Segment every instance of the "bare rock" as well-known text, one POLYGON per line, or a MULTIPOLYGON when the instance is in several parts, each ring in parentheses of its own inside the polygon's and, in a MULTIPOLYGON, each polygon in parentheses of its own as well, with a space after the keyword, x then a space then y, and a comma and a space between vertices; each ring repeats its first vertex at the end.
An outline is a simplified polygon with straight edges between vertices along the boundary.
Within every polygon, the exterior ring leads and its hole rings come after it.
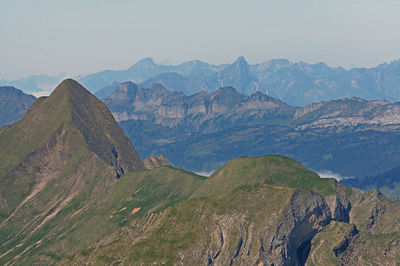
POLYGON ((160 167, 165 166, 169 166, 171 165, 167 159, 165 155, 161 155, 157 156, 152 155, 145 158, 144 162, 145 168, 149 170, 151 169, 160 167))

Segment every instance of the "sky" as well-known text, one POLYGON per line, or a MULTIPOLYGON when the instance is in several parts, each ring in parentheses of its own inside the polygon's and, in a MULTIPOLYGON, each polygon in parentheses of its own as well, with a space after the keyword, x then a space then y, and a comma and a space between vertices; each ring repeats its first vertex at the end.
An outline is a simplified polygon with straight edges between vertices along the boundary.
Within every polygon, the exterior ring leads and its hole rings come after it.
POLYGON ((400 33, 400 1, 396 0, 203 0, 27 0, 0 0, 0 78, 11 80, 37 74, 57 75, 63 73, 73 76, 88 74, 107 69, 126 69, 142 58, 151 57, 158 63, 175 64, 190 60, 197 59, 216 64, 233 62, 238 56, 243 56, 251 63, 257 63, 276 58, 286 58, 292 61, 302 61, 312 63, 324 62, 331 66, 356 67, 372 67, 381 63, 399 59, 400 33))

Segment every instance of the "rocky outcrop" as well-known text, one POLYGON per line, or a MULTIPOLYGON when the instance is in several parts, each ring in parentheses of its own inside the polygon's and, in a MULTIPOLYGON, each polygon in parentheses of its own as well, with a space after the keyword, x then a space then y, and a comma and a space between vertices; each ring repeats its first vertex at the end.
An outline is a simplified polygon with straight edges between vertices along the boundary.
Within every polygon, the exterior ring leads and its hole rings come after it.
POLYGON ((332 217, 332 219, 341 222, 349 223, 350 222, 350 218, 351 204, 350 200, 346 197, 345 188, 341 185, 335 180, 335 187, 336 193, 332 195, 326 197, 326 200, 329 207, 331 211, 332 217))
MULTIPOLYGON (((250 96, 246 96, 238 92, 232 87, 222 87, 214 92, 210 93, 202 92, 188 96, 181 92, 169 91, 160 84, 153 84, 146 87, 129 82, 124 82, 114 90, 113 94, 104 100, 104 101, 110 109, 117 121, 136 120, 144 120, 151 121, 164 126, 173 127, 180 125, 186 127, 191 131, 197 131, 202 125, 210 123, 213 124, 216 117, 223 116, 228 116, 232 118, 241 120, 245 117, 251 117, 260 118, 273 110, 285 107, 292 109, 282 102, 259 92, 250 96)), ((215 132, 215 125, 213 129, 215 132)))
POLYGON ((282 218, 271 241, 266 235, 261 239, 260 260, 266 265, 304 265, 311 247, 311 239, 331 221, 331 213, 323 197, 311 191, 296 191, 293 195, 289 205, 282 218))
POLYGON ((145 168, 149 170, 151 169, 160 167, 165 166, 169 166, 171 165, 167 159, 165 155, 161 155, 157 156, 152 155, 145 158, 145 160, 143 161, 145 168))

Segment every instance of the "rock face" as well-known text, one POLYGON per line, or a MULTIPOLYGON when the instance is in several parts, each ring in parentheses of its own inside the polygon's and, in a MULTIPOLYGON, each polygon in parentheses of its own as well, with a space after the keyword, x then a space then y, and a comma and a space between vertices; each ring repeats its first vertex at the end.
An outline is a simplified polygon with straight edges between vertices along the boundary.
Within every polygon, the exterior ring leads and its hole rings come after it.
POLYGON ((165 155, 161 155, 157 156, 150 156, 146 157, 144 161, 143 161, 145 168, 149 170, 151 169, 160 167, 165 166, 169 166, 171 165, 167 159, 165 155))
MULTIPOLYGON (((203 92, 188 97, 181 93, 168 91, 158 84, 147 88, 128 83, 117 88, 112 96, 106 99, 106 102, 130 139, 137 142, 136 148, 143 157, 153 154, 165 154, 172 163, 193 171, 211 172, 223 165, 226 161, 245 154, 254 155, 262 155, 266 153, 286 155, 299 161, 318 172, 330 171, 345 177, 354 177, 359 178, 380 174, 400 164, 400 104, 383 101, 368 101, 357 98, 344 99, 318 103, 304 107, 294 107, 283 103, 278 100, 258 92, 250 96, 246 96, 229 87, 222 88, 212 93, 203 92)), ((396 188, 392 181, 388 187, 396 188)))
POLYGON ((304 265, 307 260, 309 252, 311 248, 311 239, 331 221, 331 213, 323 197, 315 193, 308 191, 302 192, 298 191, 294 193, 287 209, 284 213, 274 234, 271 241, 267 241, 268 237, 261 238, 260 260, 266 265, 304 265))
POLYGON ((136 120, 144 120, 149 121, 169 127, 182 126, 191 131, 195 132, 207 125, 208 131, 215 131, 232 124, 236 120, 242 120, 248 118, 259 119, 275 111, 278 116, 281 109, 292 109, 290 107, 278 100, 267 96, 261 93, 257 93, 251 96, 246 96, 237 92, 233 87, 223 87, 212 93, 201 92, 190 96, 185 96, 182 92, 169 91, 159 84, 154 84, 145 88, 130 82, 126 82, 115 88, 113 94, 104 100, 104 101, 110 109, 117 121, 136 120), (214 125, 214 119, 222 116, 231 119, 230 123, 226 125, 214 125))
POLYGON ((34 96, 25 94, 21 91, 13 87, 5 86, 0 87, 0 127, 14 123, 20 120, 26 112, 30 106, 36 99, 34 96))

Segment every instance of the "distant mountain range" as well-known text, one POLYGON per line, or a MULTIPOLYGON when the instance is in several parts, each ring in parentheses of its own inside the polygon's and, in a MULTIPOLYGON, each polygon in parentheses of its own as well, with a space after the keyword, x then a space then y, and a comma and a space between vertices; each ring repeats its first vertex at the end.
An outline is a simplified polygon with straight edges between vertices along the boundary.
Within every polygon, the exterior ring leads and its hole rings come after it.
POLYGON ((176 66, 168 65, 159 65, 149 58, 143 59, 127 70, 121 71, 104 71, 83 77, 79 80, 94 93, 108 86, 108 91, 104 89, 100 96, 103 98, 111 94, 113 90, 109 86, 116 82, 132 81, 136 83, 142 83, 146 87, 154 83, 158 83, 170 90, 183 92, 187 95, 202 91, 212 92, 223 86, 232 86, 245 95, 250 95, 255 92, 259 91, 295 106, 301 106, 317 102, 343 98, 359 97, 369 100, 382 99, 390 101, 400 101, 400 60, 394 61, 388 64, 382 64, 373 68, 355 68, 348 70, 340 67, 332 68, 323 63, 311 64, 302 62, 294 63, 284 59, 271 60, 260 64, 249 65, 244 57, 240 57, 232 64, 212 65, 199 61, 191 61, 176 66))
POLYGON ((54 77, 46 75, 36 75, 25 78, 11 81, 3 79, 0 79, 0 85, 7 86, 13 86, 22 90, 26 93, 40 93, 46 90, 48 95, 56 85, 61 81, 62 77, 62 75, 58 76, 59 77, 54 77))
MULTIPOLYGON (((142 59, 128 69, 119 71, 107 70, 79 77, 78 80, 93 93, 101 99, 105 98, 110 95, 115 87, 124 82, 131 81, 147 87, 154 83, 159 83, 169 90, 182 92, 188 95, 203 91, 212 92, 222 87, 232 86, 240 92, 246 95, 250 95, 258 91, 281 100, 293 106, 302 106, 316 102, 355 97, 371 100, 379 99, 395 102, 400 101, 400 60, 395 60, 389 64, 385 63, 372 68, 355 68, 347 70, 341 67, 333 68, 323 63, 313 64, 301 62, 291 62, 285 59, 274 59, 258 64, 249 64, 244 57, 238 57, 236 61, 231 64, 213 65, 197 60, 190 61, 175 65, 156 64, 151 58, 142 59)), ((38 75, 14 81, 0 80, 0 85, 14 86, 28 93, 34 93, 38 95, 50 92, 62 78, 45 75, 38 75)))
POLYGON ((10 86, 0 86, 0 127, 14 123, 20 120, 26 112, 30 106, 36 99, 34 96, 25 94, 20 90, 10 86))
POLYGON ((139 153, 143 157, 153 154, 165 154, 172 163, 194 171, 212 171, 230 159, 245 155, 259 155, 267 153, 274 153, 289 156, 320 172, 329 171, 348 177, 363 177, 379 174, 400 165, 400 104, 377 100, 369 101, 358 98, 344 99, 313 104, 302 107, 295 107, 260 92, 247 96, 240 93, 231 87, 224 87, 212 93, 201 92, 187 97, 181 92, 169 91, 160 84, 154 84, 146 88, 127 81, 115 89, 112 95, 104 100, 126 134, 133 142, 139 153))

